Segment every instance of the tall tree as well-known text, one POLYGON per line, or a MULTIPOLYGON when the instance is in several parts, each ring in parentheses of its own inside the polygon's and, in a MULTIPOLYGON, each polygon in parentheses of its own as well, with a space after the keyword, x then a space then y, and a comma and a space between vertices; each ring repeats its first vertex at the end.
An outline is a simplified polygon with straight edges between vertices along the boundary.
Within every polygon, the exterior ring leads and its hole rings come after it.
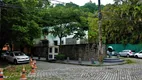
POLYGON ((89 12, 94 13, 98 10, 98 6, 94 3, 90 2, 86 3, 85 5, 81 6, 82 10, 89 12))
POLYGON ((79 5, 76 4, 72 2, 68 3, 66 3, 65 7, 68 7, 79 8, 79 5))
POLYGON ((103 25, 105 32, 104 30, 105 34, 104 34, 106 37, 107 43, 114 43, 114 42, 127 44, 128 43, 141 43, 142 34, 140 33, 140 29, 142 25, 142 21, 141 20, 142 16, 142 12, 140 10, 142 7, 141 2, 140 4, 140 0, 123 0, 119 1, 119 0, 112 5, 106 5, 103 11, 104 21, 103 25))
POLYGON ((85 34, 83 32, 86 26, 87 27, 88 27, 87 22, 87 21, 83 16, 82 11, 81 13, 80 9, 72 7, 68 7, 64 6, 65 7, 56 7, 50 8, 48 9, 46 15, 45 13, 44 20, 49 22, 47 22, 47 26, 53 26, 53 29, 52 34, 59 37, 60 38, 60 42, 61 44, 61 40, 63 37, 67 37, 66 36, 71 34, 75 34, 74 38, 75 37, 76 38, 80 38, 84 36, 85 34), (76 33, 73 32, 77 31, 76 32, 76 33))
POLYGON ((32 45, 33 38, 36 38, 40 36, 41 30, 39 26, 41 25, 39 24, 43 24, 39 21, 41 21, 41 14, 42 12, 40 11, 48 7, 48 6, 46 5, 50 3, 46 0, 33 0, 35 1, 27 0, 19 0, 15 1, 11 0, 4 0, 4 4, 5 4, 2 8, 1 14, 2 16, 1 18, 2 20, 0 36, 1 37, 0 42, 0 47, 2 48, 5 43, 17 43, 23 45, 32 45))

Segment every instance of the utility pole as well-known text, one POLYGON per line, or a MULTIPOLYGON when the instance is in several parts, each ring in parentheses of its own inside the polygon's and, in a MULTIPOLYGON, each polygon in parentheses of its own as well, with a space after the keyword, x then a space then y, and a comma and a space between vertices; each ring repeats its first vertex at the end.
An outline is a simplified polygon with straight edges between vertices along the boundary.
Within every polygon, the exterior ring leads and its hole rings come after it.
POLYGON ((99 40, 98 53, 99 60, 100 64, 102 64, 103 58, 102 44, 102 26, 101 28, 102 24, 101 26, 102 23, 101 18, 102 20, 101 7, 101 2, 102 1, 98 0, 98 17, 99 21, 98 21, 99 35, 99 40))

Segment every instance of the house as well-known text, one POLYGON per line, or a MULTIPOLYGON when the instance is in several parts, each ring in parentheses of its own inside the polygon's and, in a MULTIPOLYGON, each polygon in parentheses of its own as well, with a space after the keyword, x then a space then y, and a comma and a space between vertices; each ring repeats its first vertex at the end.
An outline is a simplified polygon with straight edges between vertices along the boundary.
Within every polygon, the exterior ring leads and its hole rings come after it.
MULTIPOLYGON (((35 39, 35 44, 39 43, 40 40, 47 39, 49 44, 48 45, 48 59, 55 59, 56 55, 60 54, 59 53, 59 50, 60 40, 58 36, 55 36, 51 33, 46 34, 48 35, 41 35, 41 38, 37 39, 35 39)), ((77 40, 73 38, 74 34, 70 35, 67 36, 62 38, 61 44, 63 45, 78 44, 88 43, 88 31, 85 31, 86 36, 85 34, 84 39, 79 39, 77 40)), ((45 27, 41 29, 47 29, 49 33, 51 30, 52 32, 52 28, 54 27, 45 27)))

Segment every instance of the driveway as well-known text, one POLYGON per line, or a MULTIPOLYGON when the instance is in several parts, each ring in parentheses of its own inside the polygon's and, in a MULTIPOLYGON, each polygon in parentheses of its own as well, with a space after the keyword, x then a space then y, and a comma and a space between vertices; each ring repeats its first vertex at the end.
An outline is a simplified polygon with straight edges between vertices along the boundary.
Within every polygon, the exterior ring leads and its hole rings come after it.
MULTIPOLYGON (((54 63, 50 63, 46 62, 38 61, 37 62, 38 69, 35 76, 34 75, 33 80, 142 80, 142 59, 133 59, 133 58, 131 59, 135 61, 138 63, 132 64, 119 65, 111 66, 101 66, 97 67, 93 66, 84 66, 76 65, 64 64, 54 63)), ((30 75, 29 76, 30 78, 30 75)))

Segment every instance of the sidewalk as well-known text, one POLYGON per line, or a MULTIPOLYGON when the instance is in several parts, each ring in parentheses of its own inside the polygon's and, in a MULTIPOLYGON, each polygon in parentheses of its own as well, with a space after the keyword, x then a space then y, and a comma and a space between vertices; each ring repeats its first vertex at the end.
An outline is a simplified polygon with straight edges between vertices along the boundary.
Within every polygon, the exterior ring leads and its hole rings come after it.
POLYGON ((46 58, 41 57, 39 60, 38 57, 33 57, 33 59, 42 61, 46 61, 46 58))
MULTIPOLYGON (((61 61, 61 60, 53 61, 54 63, 62 63, 62 64, 73 64, 73 65, 82 65, 82 66, 100 66, 101 65, 102 66, 122 65, 122 64, 125 64, 125 62, 116 62, 116 63, 103 62, 103 64, 99 64, 99 62, 98 61, 94 61, 94 64, 93 65, 91 61, 81 61, 80 63, 78 60, 69 60, 68 62, 67 60, 61 61)), ((37 60, 37 61, 39 60, 39 61, 46 61, 46 58, 40 58, 40 59, 38 59, 38 57, 33 57, 33 59, 37 60)), ((51 62, 52 62, 52 61, 51 62)))

